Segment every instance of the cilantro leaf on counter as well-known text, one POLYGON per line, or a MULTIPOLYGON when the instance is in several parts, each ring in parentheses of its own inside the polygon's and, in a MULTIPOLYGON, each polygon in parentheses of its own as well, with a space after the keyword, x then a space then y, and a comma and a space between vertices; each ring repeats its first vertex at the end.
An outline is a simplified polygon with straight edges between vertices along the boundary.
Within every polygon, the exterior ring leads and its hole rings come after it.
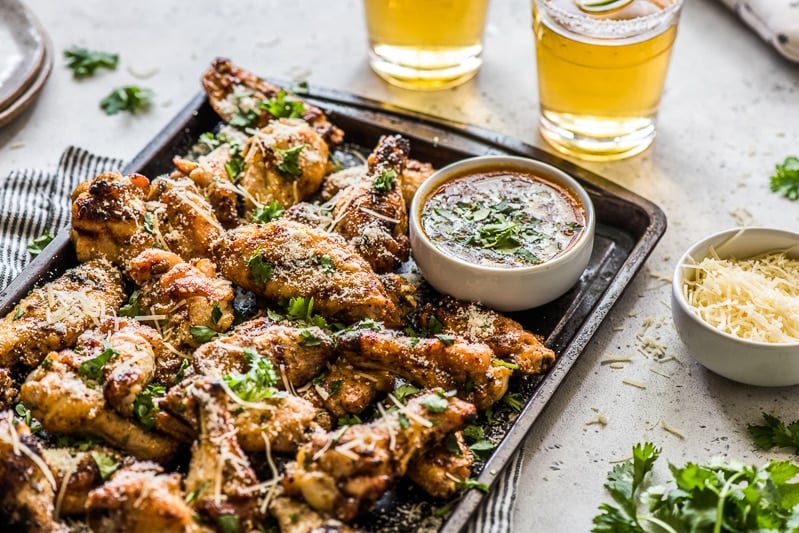
POLYGON ((698 532, 747 531, 796 531, 799 518, 799 483, 790 482, 799 474, 799 466, 788 461, 772 461, 763 467, 748 465, 724 458, 712 459, 703 463, 687 463, 683 468, 670 463, 671 480, 661 484, 653 484, 649 475, 661 451, 650 443, 634 446, 632 460, 614 466, 605 485, 615 503, 605 503, 599 506, 601 513, 593 518, 595 533, 628 533, 693 531, 698 532))
POLYGON ((107 115, 113 115, 122 111, 126 111, 134 114, 146 111, 152 105, 153 92, 149 89, 136 86, 123 86, 115 89, 100 102, 100 106, 107 115))
POLYGON ((27 249, 29 253, 33 256, 39 255, 44 249, 54 238, 54 237, 49 231, 45 231, 45 233, 31 240, 27 245, 27 249))
POLYGON ((67 67, 72 70, 74 78, 85 78, 93 76, 95 72, 98 68, 103 68, 111 70, 115 70, 118 64, 119 59, 119 55, 98 51, 94 51, 80 47, 75 46, 64 51, 64 56, 68 61, 67 67))
POLYGON ((799 199, 799 158, 792 156, 788 156, 782 164, 777 164, 775 168, 775 174, 770 177, 770 188, 772 192, 778 193, 790 200, 794 201, 799 199))
POLYGON ((768 450, 775 447, 793 448, 795 453, 799 454, 799 420, 796 420, 787 425, 780 419, 764 412, 762 415, 766 425, 755 425, 751 424, 747 426, 747 430, 752 437, 756 445, 763 450, 768 450))

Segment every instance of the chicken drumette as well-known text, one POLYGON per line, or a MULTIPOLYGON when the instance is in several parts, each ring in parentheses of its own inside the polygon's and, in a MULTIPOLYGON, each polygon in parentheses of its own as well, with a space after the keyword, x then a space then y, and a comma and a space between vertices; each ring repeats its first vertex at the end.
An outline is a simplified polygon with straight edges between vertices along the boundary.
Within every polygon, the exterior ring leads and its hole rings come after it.
POLYGON ((283 483, 288 495, 301 495, 314 509, 346 521, 352 519, 379 499, 406 470, 411 459, 439 443, 448 435, 459 430, 477 414, 473 404, 446 395, 441 390, 419 395, 399 410, 385 415, 371 423, 345 427, 333 432, 316 434, 298 451, 296 462, 288 464, 283 483))
POLYGON ((58 278, 34 290, 17 305, 0 323, 0 367, 10 367, 19 364, 29 368, 38 365, 49 351, 61 349, 72 346, 83 331, 96 324, 107 315, 113 315, 124 299, 122 277, 117 269, 105 260, 89 261, 70 270, 58 278))
POLYGON ((214 254, 223 276, 240 286, 275 302, 300 297, 313 300, 314 310, 325 316, 349 322, 371 319, 393 326, 400 324, 400 316, 380 280, 367 263, 339 236, 327 233, 293 221, 279 219, 266 224, 251 224, 231 230, 215 247, 214 254))

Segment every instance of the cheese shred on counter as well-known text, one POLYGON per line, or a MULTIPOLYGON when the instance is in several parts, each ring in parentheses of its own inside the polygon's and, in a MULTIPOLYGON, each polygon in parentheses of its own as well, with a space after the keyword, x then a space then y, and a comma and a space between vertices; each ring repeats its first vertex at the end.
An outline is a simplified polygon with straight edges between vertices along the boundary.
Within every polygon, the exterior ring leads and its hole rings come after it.
POLYGON ((695 281, 686 283, 684 289, 686 299, 704 321, 722 331, 746 340, 773 343, 791 343, 799 341, 799 261, 789 258, 783 253, 774 253, 743 260, 732 260, 709 257, 694 266, 696 273, 695 281))

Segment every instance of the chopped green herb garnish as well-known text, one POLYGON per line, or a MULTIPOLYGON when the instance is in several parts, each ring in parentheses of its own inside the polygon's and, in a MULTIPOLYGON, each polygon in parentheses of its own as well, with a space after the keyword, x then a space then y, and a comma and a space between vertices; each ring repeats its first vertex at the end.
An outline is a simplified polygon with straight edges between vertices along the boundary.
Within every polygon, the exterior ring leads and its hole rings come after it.
POLYGON ((138 394, 134 400, 133 408, 134 414, 139 421, 146 427, 151 428, 155 425, 155 416, 160 410, 154 402, 154 397, 163 396, 166 392, 166 388, 162 385, 155 383, 150 383, 138 394))
POLYGON ((236 183, 245 168, 245 159, 237 152, 231 150, 230 159, 223 164, 228 177, 231 182, 236 183))
POLYGON ((30 241, 27 245, 27 250, 32 256, 36 256, 40 254, 44 249, 55 237, 46 229, 45 233, 37 237, 30 241))
POLYGON ((312 331, 306 328, 304 328, 300 331, 299 335, 302 341, 302 345, 306 347, 312 347, 319 346, 323 343, 323 338, 317 335, 312 331))
POLYGON ((390 170, 383 170, 382 173, 373 180, 373 189, 376 191, 386 193, 391 191, 394 187, 397 177, 397 171, 388 169, 390 170))
POLYGON ((197 489, 194 490, 187 494, 184 501, 188 504, 190 504, 197 499, 200 495, 207 487, 211 482, 208 480, 204 480, 197 489))
POLYGON ((95 72, 98 68, 103 68, 111 70, 115 70, 118 64, 119 58, 118 54, 114 54, 97 51, 93 51, 80 47, 75 46, 64 51, 64 56, 68 61, 67 67, 72 70, 74 78, 84 78, 93 76, 95 72))
POLYGON ((342 380, 336 380, 332 382, 331 381, 328 391, 330 395, 333 395, 337 393, 340 389, 342 385, 342 380))
POLYGON ((306 146, 306 144, 301 144, 292 148, 284 150, 278 148, 274 148, 275 153, 279 156, 279 161, 276 166, 279 173, 286 178, 296 178, 302 175, 302 169, 299 163, 299 157, 301 152, 306 146))
POLYGON ((362 423, 361 419, 358 415, 350 414, 346 413, 338 419, 338 427, 357 425, 362 423))
POLYGON ((118 351, 105 341, 104 342, 104 351, 95 357, 84 361, 79 365, 78 374, 94 381, 98 381, 102 378, 104 365, 113 358, 119 355, 118 351))
POLYGON ((153 224, 153 215, 149 212, 145 212, 143 218, 143 227, 144 231, 150 234, 155 234, 155 230, 153 224))
POLYGON ((24 310, 20 307, 16 307, 15 310, 12 320, 12 321, 16 321, 20 319, 23 315, 24 314, 24 310))
POLYGON ((428 335, 433 335, 438 334, 443 331, 443 325, 438 319, 435 315, 431 315, 428 319, 426 323, 425 329, 428 335))
POLYGON ((291 92, 295 94, 308 94, 309 90, 309 82, 306 80, 301 80, 294 84, 290 89, 291 92))
POLYGON ((222 533, 239 533, 241 530, 240 520, 238 516, 234 514, 221 514, 215 517, 216 523, 222 533))
POLYGON ((254 110, 242 110, 240 107, 233 115, 229 121, 229 124, 237 128, 244 129, 254 126, 258 122, 259 114, 254 110))
POLYGON ((140 306, 139 302, 141 294, 141 290, 134 290, 131 294, 128 299, 128 303, 121 306, 118 312, 118 316, 133 317, 140 316, 141 314, 140 306))
POLYGON ((446 438, 444 442, 445 449, 451 453, 456 455, 460 457, 463 455, 458 439, 454 433, 446 438))
POLYGON ((286 308, 287 318, 290 320, 296 320, 303 321, 309 324, 315 325, 321 328, 328 328, 327 322, 322 316, 313 314, 314 298, 312 297, 307 298, 303 297, 290 298, 286 308))
POLYGON ((506 405, 516 412, 520 412, 522 407, 522 398, 520 393, 514 393, 508 392, 502 397, 501 401, 506 405))
POLYGON ((217 324, 222 317, 223 313, 218 303, 214 303, 211 313, 211 319, 212 323, 217 324))
POLYGON ((42 361, 40 365, 44 370, 49 370, 52 366, 52 364, 53 360, 47 356, 42 361))
POLYGON ((407 416, 402 412, 398 412, 398 420, 400 425, 402 429, 406 429, 410 427, 410 422, 407 416))
POLYGON ((273 265, 264 259, 262 250, 258 247, 246 262, 254 281, 259 284, 264 284, 270 280, 271 280, 273 273, 273 265))
POLYGON ((446 346, 450 346, 455 343, 455 339, 453 336, 449 335, 442 334, 438 334, 434 336, 446 346))
POLYGON ((108 480, 115 471, 119 469, 121 463, 116 461, 108 455, 100 452, 92 451, 91 455, 94 460, 103 481, 108 480))
POLYGON ((337 270, 335 265, 332 259, 329 254, 325 254, 320 256, 315 254, 313 257, 314 262, 319 265, 322 271, 326 273, 332 273, 337 270))
POLYGON ((788 199, 794 201, 799 199, 799 158, 792 156, 787 157, 782 164, 777 164, 775 168, 775 173, 770 178, 770 188, 772 192, 776 192, 788 199))
POLYGON ((198 343, 205 343, 209 341, 215 337, 219 333, 211 328, 206 326, 200 325, 192 325, 189 329, 191 337, 198 343))
POLYGON ((402 384, 393 391, 394 396, 399 402, 405 403, 405 400, 409 397, 418 394, 421 390, 409 384, 402 384))
POLYGON ((464 491, 472 489, 478 490, 484 493, 488 493, 489 489, 488 485, 479 482, 473 478, 469 478, 459 483, 459 489, 464 491))
POLYGON ((100 107, 104 110, 107 115, 113 115, 122 111, 126 111, 134 114, 146 111, 151 105, 153 96, 153 92, 149 89, 143 88, 136 86, 123 86, 115 89, 100 102, 100 107))
POLYGON ((434 413, 440 413, 444 412, 447 408, 449 404, 448 400, 436 394, 427 396, 421 403, 429 412, 434 413))
POLYGON ((518 364, 517 364, 499 359, 492 359, 492 365, 496 366, 500 366, 514 370, 518 370, 519 368, 518 364))
POLYGON ((179 367, 175 375, 174 383, 178 383, 184 379, 185 371, 190 365, 189 359, 182 359, 179 367))
POLYGON ((278 392, 274 386, 278 383, 278 377, 270 360, 262 356, 250 348, 246 348, 242 351, 249 364, 249 370, 245 373, 235 373, 224 376, 224 380, 233 392, 243 400, 248 401, 260 401, 274 396, 278 392))
POLYGON ((217 148, 221 145, 223 141, 216 136, 213 132, 205 132, 199 136, 198 140, 198 144, 202 144, 206 146, 211 152, 217 148))
MULTIPOLYGON (((280 90, 274 97, 261 102, 259 107, 267 112, 275 118, 297 118, 302 116, 305 111, 305 107, 302 101, 295 99, 287 99, 287 94, 284 90, 280 90)), ((307 92, 307 83, 306 90, 307 92)))
POLYGON ((799 455, 799 420, 796 420, 786 425, 783 421, 776 417, 763 412, 762 415, 766 425, 748 425, 747 430, 753 438, 756 445, 763 450, 769 450, 774 447, 787 448, 791 448, 799 455))
POLYGON ((273 220, 279 219, 283 215, 284 211, 283 207, 278 201, 273 199, 267 204, 256 208, 252 213, 253 220, 260 223, 267 223, 273 220))

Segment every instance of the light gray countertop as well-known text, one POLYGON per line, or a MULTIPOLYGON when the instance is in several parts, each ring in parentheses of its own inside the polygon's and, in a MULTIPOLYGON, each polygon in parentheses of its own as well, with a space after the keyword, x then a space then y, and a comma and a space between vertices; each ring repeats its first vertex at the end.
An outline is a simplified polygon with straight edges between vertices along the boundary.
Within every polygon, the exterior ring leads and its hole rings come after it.
MULTIPOLYGON (((659 133, 653 148, 638 157, 617 163, 580 164, 657 203, 667 214, 670 226, 659 245, 596 334, 530 432, 525 444, 526 456, 516 507, 517 531, 588 531, 599 504, 607 499, 603 485, 612 460, 629 456, 633 444, 648 439, 663 447, 663 457, 676 464, 704 460, 719 454, 759 463, 773 457, 791 458, 791 453, 758 453, 746 432, 746 424, 758 421, 762 410, 791 419, 799 418, 799 388, 767 389, 738 385, 708 372, 693 361, 674 331, 669 312, 669 285, 660 275, 670 275, 681 252, 701 236, 742 223, 799 229, 799 206, 768 191, 768 178, 777 162, 799 153, 799 66, 782 59, 719 4, 710 0, 693 0, 685 7, 659 116, 659 133), (639 354, 640 334, 657 338, 678 361, 660 364, 639 354), (630 356, 633 360, 620 370, 599 363, 608 356, 630 356), (600 413, 607 417, 607 425, 587 424, 600 413), (662 428, 661 421, 682 432, 684 439, 662 428), (646 385, 641 389, 622 383, 627 378, 646 385)), ((537 96, 530 7, 526 0, 493 0, 485 37, 485 64, 474 82, 443 92, 417 93, 391 88, 371 73, 366 63, 366 37, 360 0, 302 0, 294 2, 263 0, 168 2, 161 0, 56 2, 52 0, 29 0, 30 6, 51 36, 57 57, 51 78, 37 102, 17 120, 0 131, 0 177, 19 167, 54 167, 67 145, 78 145, 95 153, 131 159, 199 89, 199 76, 215 56, 225 56, 259 74, 277 78, 306 79, 313 85, 347 91, 411 109, 487 128, 543 147, 536 132, 537 96), (156 92, 155 107, 143 116, 105 116, 97 104, 113 87, 132 83, 150 87, 156 92), (122 54, 117 72, 102 72, 93 79, 74 81, 60 54, 73 44, 122 54), (139 73, 158 69, 149 79, 137 79, 129 69, 139 73)))

